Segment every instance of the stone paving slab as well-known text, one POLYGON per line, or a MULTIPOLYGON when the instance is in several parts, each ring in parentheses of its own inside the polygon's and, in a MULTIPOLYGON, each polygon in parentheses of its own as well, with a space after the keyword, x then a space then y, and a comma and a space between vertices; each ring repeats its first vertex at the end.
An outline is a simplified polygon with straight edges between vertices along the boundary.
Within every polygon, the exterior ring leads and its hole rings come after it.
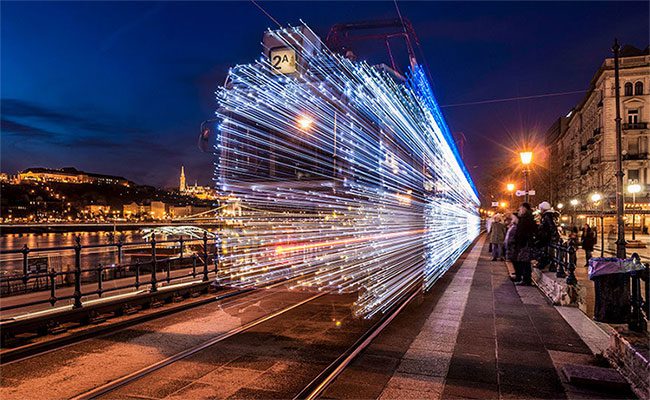
MULTIPOLYGON (((440 283, 445 292, 437 294, 428 314, 403 353, 382 348, 386 354, 391 354, 392 372, 386 368, 374 375, 369 375, 353 389, 350 385, 364 368, 368 367, 374 344, 364 351, 324 394, 323 398, 366 399, 448 399, 465 398, 488 399, 532 399, 635 398, 629 389, 613 393, 599 389, 589 390, 570 384, 562 372, 562 367, 568 364, 593 365, 598 364, 589 346, 583 342, 567 321, 545 298, 536 287, 517 287, 511 282, 505 262, 492 262, 481 238, 458 268, 450 270, 445 276, 449 281, 440 283)), ((387 343, 389 332, 384 332, 376 339, 387 343)))

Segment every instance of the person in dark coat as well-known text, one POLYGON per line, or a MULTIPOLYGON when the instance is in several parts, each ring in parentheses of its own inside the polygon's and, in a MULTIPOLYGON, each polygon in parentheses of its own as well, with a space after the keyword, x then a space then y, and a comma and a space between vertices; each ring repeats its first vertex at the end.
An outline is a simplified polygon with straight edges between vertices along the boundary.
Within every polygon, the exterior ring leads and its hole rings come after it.
POLYGON ((506 227, 502 220, 502 215, 497 215, 494 220, 491 226, 490 238, 490 242, 492 245, 492 261, 496 261, 498 259, 504 260, 504 243, 506 231, 506 227))
POLYGON ((515 270, 515 276, 510 278, 516 282, 521 281, 522 275, 520 270, 519 272, 519 265, 517 262, 517 257, 515 245, 515 238, 518 220, 517 216, 513 213, 509 218, 509 222, 504 244, 506 251, 506 259, 512 263, 515 270))
POLYGON ((550 252, 549 245, 559 240, 559 234, 556 222, 557 215, 549 203, 545 201, 539 204, 538 208, 541 213, 541 221, 536 236, 537 241, 536 245, 539 250, 538 268, 543 269, 550 263, 552 255, 550 252))
POLYGON ((518 211, 519 220, 515 234, 515 248, 517 255, 517 263, 522 276, 522 280, 514 283, 520 285, 530 286, 532 283, 531 272, 531 263, 533 255, 533 250, 537 225, 534 219, 531 208, 529 203, 522 203, 518 211))
POLYGON ((585 266, 588 266, 588 262, 592 257, 592 253, 594 249, 596 242, 596 234, 591 228, 588 224, 585 224, 582 230, 582 234, 581 245, 585 252, 585 256, 586 262, 585 266))

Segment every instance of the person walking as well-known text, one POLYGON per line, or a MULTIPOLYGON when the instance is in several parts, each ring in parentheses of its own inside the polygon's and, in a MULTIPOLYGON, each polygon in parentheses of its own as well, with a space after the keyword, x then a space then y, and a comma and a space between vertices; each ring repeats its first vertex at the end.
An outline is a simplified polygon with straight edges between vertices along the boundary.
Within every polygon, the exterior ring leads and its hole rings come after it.
POLYGON ((503 217, 500 215, 496 215, 491 226, 490 238, 490 242, 492 246, 492 261, 496 261, 497 259, 504 260, 504 254, 503 246, 506 232, 506 228, 503 222, 503 217))
MULTIPOLYGON (((488 237, 489 239, 491 234, 491 229, 494 218, 495 217, 491 216, 486 220, 486 229, 488 237)), ((488 252, 492 253, 492 245, 491 240, 489 244, 488 252)))
POLYGON ((519 220, 517 224, 517 228, 515 234, 515 248, 517 255, 517 260, 518 266, 521 272, 521 280, 514 283, 517 285, 531 286, 532 282, 532 276, 531 262, 533 258, 533 254, 534 238, 537 231, 537 225, 533 216, 531 207, 529 203, 522 203, 518 211, 519 220))
POLYGON ((506 234, 504 242, 506 253, 506 259, 512 263, 515 270, 515 274, 513 278, 511 275, 511 280, 517 282, 522 280, 521 272, 519 269, 519 265, 517 262, 517 256, 515 244, 515 236, 517 228, 518 219, 516 215, 512 214, 509 218, 508 228, 506 234))
POLYGON ((588 224, 585 224, 582 230, 581 246, 585 252, 585 266, 588 266, 588 262, 592 257, 593 250, 596 243, 596 235, 595 233, 588 224))
POLYGON ((573 248, 577 250, 578 248, 579 238, 579 234, 577 226, 573 226, 568 236, 568 241, 569 243, 573 248))

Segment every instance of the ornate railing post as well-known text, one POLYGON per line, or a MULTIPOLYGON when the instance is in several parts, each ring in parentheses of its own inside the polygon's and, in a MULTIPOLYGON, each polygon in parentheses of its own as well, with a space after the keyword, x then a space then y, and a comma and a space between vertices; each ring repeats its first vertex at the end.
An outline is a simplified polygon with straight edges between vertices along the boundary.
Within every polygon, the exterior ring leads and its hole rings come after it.
POLYGON ((576 261, 576 249, 569 242, 567 245, 567 251, 568 261, 567 265, 568 275, 565 282, 569 285, 577 285, 577 279, 575 275, 576 261))
POLYGON ((49 275, 51 285, 50 292, 50 297, 49 302, 53 307, 57 300, 56 295, 56 278, 57 274, 54 268, 52 268, 49 275))
POLYGON ((203 274, 203 282, 207 282, 208 280, 208 262, 207 243, 208 241, 207 232, 204 232, 203 237, 203 261, 204 265, 203 274))
POLYGON ((75 250, 75 265, 74 278, 75 276, 74 287, 75 289, 73 294, 74 302, 73 308, 82 308, 81 295, 82 297, 81 288, 81 253, 82 247, 80 241, 80 236, 76 236, 75 239, 74 252, 75 250))
POLYGON ((101 297, 103 292, 103 278, 104 266, 100 262, 97 269, 98 288, 97 293, 98 291, 98 296, 101 297))
POLYGON ((21 251, 23 256, 23 274, 22 279, 25 286, 25 290, 27 290, 28 272, 28 259, 29 247, 25 244, 22 249, 21 251))
POLYGON ((151 286, 150 291, 153 292, 157 292, 157 275, 156 277, 157 270, 156 249, 156 245, 155 234, 152 234, 151 245, 151 251, 152 255, 151 268, 152 268, 151 273, 151 286))
POLYGON ((564 278, 567 276, 566 274, 563 260, 565 251, 568 251, 568 242, 565 247, 561 241, 557 242, 555 250, 557 256, 556 260, 560 261, 556 263, 557 267, 556 278, 564 278))

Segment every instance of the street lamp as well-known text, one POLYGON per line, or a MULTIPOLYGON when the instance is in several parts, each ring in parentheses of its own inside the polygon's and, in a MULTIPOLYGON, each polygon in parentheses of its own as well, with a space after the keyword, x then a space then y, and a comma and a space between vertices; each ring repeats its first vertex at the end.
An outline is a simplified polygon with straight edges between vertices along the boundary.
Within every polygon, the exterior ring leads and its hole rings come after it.
POLYGON ((525 184, 524 188, 525 192, 525 202, 527 203, 529 202, 528 183, 528 166, 532 161, 533 153, 530 151, 519 152, 521 162, 524 167, 523 174, 524 172, 524 178, 525 184))
POLYGON ((513 204, 514 202, 514 196, 513 198, 515 188, 515 184, 513 183, 507 183, 506 188, 507 190, 510 194, 510 204, 513 204))
POLYGON ((602 195, 598 193, 594 193, 591 197, 592 202, 596 203, 600 202, 601 209, 600 218, 600 222, 601 244, 600 242, 601 250, 601 257, 604 257, 604 212, 602 199, 602 195))
POLYGON ((632 194, 633 201, 632 228, 632 240, 635 240, 635 217, 636 217, 635 213, 636 207, 635 200, 636 194, 640 192, 642 188, 641 189, 641 185, 637 184, 630 184, 632 185, 628 185, 628 192, 632 194))
POLYGON ((580 202, 576 199, 572 199, 571 201, 570 199, 570 203, 573 208, 572 222, 572 226, 575 226, 576 224, 575 218, 576 216, 576 208, 579 203, 580 202))

